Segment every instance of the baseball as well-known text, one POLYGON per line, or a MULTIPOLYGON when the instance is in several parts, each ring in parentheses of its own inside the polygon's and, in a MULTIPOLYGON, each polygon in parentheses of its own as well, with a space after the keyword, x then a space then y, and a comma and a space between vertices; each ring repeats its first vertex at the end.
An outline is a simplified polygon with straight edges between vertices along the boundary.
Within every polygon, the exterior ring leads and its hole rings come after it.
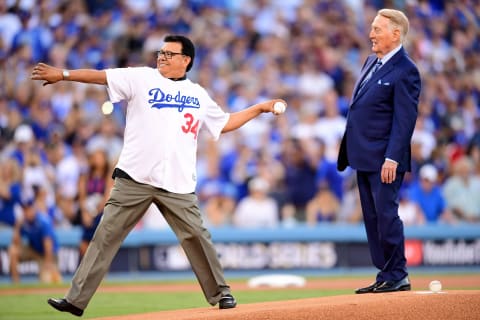
POLYGON ((429 287, 430 291, 434 292, 435 293, 440 292, 442 288, 442 286, 441 282, 437 280, 434 280, 430 282, 429 287))
POLYGON ((112 113, 114 108, 113 103, 109 101, 105 101, 102 105, 101 108, 102 112, 104 115, 108 115, 112 113))
POLYGON ((286 105, 282 102, 278 101, 274 103, 273 109, 273 113, 277 115, 280 114, 284 113, 286 109, 286 105))

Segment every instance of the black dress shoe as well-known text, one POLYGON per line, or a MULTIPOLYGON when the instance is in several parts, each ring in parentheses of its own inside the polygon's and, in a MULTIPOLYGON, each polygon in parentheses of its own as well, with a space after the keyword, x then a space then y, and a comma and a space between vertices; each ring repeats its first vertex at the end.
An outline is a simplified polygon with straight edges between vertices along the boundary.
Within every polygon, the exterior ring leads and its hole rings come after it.
POLYGON ((407 291, 411 290, 411 286, 408 277, 406 277, 401 280, 397 281, 386 281, 373 290, 374 293, 383 293, 390 292, 403 291, 407 291))
POLYGON ((82 315, 84 311, 68 302, 66 299, 59 299, 49 298, 47 301, 52 307, 60 311, 65 312, 69 312, 74 315, 78 316, 82 316, 82 315))
POLYGON ((237 303, 236 302, 235 298, 230 294, 225 294, 227 295, 222 296, 220 300, 219 301, 219 309, 224 309, 235 308, 237 303))
POLYGON ((355 292, 357 294, 372 293, 374 290, 376 288, 384 282, 376 281, 370 285, 366 287, 356 289, 355 292))

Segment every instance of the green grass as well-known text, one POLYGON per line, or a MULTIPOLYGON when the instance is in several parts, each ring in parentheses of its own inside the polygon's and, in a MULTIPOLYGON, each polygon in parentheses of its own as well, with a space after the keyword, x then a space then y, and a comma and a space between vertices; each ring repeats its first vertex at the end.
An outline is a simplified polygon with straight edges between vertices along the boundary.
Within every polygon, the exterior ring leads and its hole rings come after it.
MULTIPOLYGON (((148 292, 144 293, 132 292, 123 292, 115 293, 99 292, 96 293, 84 314, 83 319, 90 319, 98 317, 150 312, 201 307, 210 307, 200 292, 148 292)), ((69 318, 66 314, 54 311, 45 301, 50 297, 60 297, 61 295, 48 293, 44 294, 28 293, 29 294, 0 295, 0 320, 52 320, 69 318)), ((235 291, 235 296, 238 302, 243 304, 250 303, 306 298, 350 293, 351 290, 341 290, 321 291, 313 289, 292 290, 288 289, 278 290, 235 291)), ((20 287, 42 287, 40 286, 17 286, 20 287)))

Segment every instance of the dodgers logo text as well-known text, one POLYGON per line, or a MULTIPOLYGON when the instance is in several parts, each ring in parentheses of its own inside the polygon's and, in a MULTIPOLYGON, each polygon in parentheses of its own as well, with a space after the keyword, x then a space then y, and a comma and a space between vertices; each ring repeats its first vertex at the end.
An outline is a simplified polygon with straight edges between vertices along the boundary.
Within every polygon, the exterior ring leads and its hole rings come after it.
POLYGON ((151 104, 151 107, 160 109, 163 108, 177 108, 179 112, 183 112, 184 109, 189 108, 193 108, 197 109, 200 107, 198 97, 183 95, 179 90, 176 95, 169 94, 171 93, 166 94, 159 88, 154 88, 149 90, 149 94, 152 98, 148 100, 148 103, 151 104))

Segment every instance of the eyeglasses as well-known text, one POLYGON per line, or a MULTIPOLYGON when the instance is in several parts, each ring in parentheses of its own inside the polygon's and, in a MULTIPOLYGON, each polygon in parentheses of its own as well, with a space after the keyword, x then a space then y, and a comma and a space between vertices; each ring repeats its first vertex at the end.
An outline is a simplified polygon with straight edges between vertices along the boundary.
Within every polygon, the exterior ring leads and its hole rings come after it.
POLYGON ((159 58, 163 55, 164 57, 168 59, 172 59, 173 56, 180 55, 184 55, 183 53, 179 52, 175 52, 160 50, 161 51, 157 51, 157 58, 159 58))

